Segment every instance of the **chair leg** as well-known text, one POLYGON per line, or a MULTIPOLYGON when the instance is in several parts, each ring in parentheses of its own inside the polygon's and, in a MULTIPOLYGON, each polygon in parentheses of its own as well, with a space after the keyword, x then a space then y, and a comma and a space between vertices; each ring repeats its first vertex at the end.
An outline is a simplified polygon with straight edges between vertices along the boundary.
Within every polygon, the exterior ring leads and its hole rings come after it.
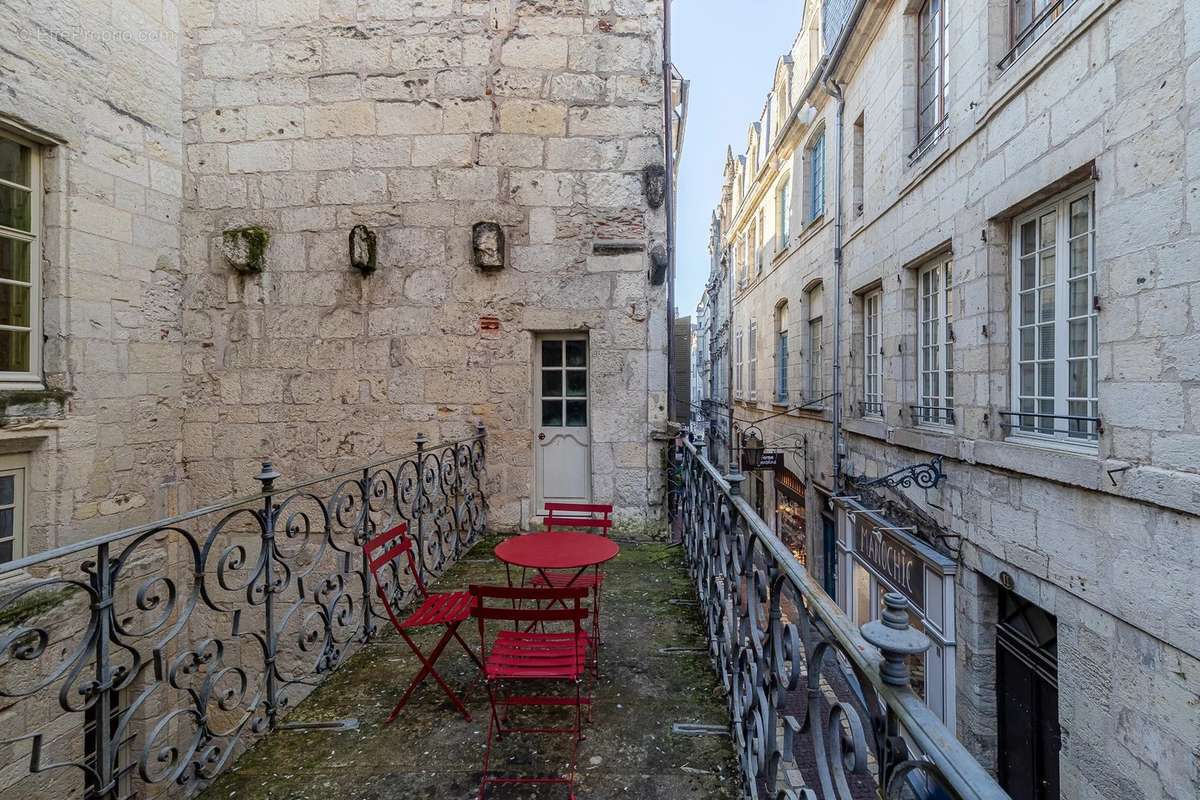
POLYGON ((446 631, 438 642, 428 658, 424 656, 406 631, 401 630, 400 634, 421 663, 422 667, 405 692, 387 719, 385 725, 393 722, 410 698, 417 687, 427 676, 432 675, 447 696, 467 721, 471 721, 471 715, 462 702, 433 666, 456 631, 459 623, 448 625, 446 631))

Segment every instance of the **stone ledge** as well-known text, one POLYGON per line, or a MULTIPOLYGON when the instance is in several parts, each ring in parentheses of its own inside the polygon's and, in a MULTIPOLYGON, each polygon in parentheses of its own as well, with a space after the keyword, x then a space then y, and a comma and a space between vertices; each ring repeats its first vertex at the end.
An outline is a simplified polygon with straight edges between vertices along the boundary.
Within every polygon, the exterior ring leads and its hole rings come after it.
POLYGON ((43 389, 0 391, 0 427, 7 427, 13 422, 23 420, 43 420, 47 419, 64 420, 67 401, 71 395, 69 391, 52 387, 43 389))

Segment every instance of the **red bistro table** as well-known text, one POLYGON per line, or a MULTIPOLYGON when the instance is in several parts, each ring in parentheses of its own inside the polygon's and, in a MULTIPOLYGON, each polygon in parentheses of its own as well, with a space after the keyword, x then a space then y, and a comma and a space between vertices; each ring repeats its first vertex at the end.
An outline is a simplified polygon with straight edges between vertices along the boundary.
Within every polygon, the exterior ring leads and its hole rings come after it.
MULTIPOLYGON (((494 552, 497 558, 505 564, 507 570, 512 566, 536 570, 550 586, 547 570, 575 571, 567 586, 575 584, 590 569, 594 570, 593 576, 598 579, 600 565, 616 557, 621 552, 617 543, 602 535, 578 532, 547 531, 514 536, 497 545, 494 552)), ((598 582, 595 586, 595 606, 593 613, 593 632, 596 659, 595 664, 598 672, 598 647, 599 589, 598 582)), ((513 584, 509 573, 509 584, 513 584)))

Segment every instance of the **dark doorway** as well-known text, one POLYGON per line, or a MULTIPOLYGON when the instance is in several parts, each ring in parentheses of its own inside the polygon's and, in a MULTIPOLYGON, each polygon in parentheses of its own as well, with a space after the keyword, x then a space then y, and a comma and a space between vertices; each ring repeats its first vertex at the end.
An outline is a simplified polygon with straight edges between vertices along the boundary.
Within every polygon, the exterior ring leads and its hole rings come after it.
POLYGON ((1058 715, 1057 661, 1057 626, 1055 617, 1009 591, 1001 589, 1000 614, 997 630, 997 697, 999 748, 998 760, 999 782, 1014 800, 1059 800, 1059 754, 1061 739, 1058 715))
POLYGON ((828 509, 827 497, 822 496, 821 512, 823 541, 824 565, 822 581, 826 593, 832 598, 837 598, 837 574, 838 560, 836 519, 828 509))

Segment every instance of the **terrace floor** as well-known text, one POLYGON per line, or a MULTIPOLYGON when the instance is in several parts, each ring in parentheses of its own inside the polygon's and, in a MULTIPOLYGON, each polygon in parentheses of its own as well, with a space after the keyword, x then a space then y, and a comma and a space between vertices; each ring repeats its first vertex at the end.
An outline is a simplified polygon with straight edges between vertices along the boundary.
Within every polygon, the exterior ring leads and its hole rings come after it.
MULTIPOLYGON (((594 717, 579 748, 579 800, 618 798, 733 798, 738 796, 738 773, 731 742, 727 736, 690 736, 671 733, 676 722, 727 726, 728 717, 720 687, 709 663, 700 619, 679 550, 657 542, 622 543, 622 554, 607 566, 602 608, 605 642, 601 657, 602 676, 594 692, 594 717)), ((406 797, 463 800, 476 797, 487 730, 487 700, 477 669, 460 649, 448 648, 438 668, 456 690, 465 690, 473 723, 458 715, 432 680, 426 682, 390 727, 382 722, 417 669, 417 662, 396 636, 386 637, 355 656, 287 716, 287 723, 358 718, 360 728, 352 731, 278 731, 262 739, 200 796, 205 800, 399 800, 406 797)), ((548 774, 559 770, 564 736, 512 735, 497 746, 492 766, 523 774, 548 774)), ((459 588, 471 583, 505 583, 505 570, 491 555, 499 537, 483 540, 438 582, 438 588, 459 588)), ((565 786, 502 786, 489 789, 489 799, 567 798, 565 786)), ((426 650, 439 632, 430 628, 417 639, 426 650)), ((462 626, 468 643, 477 644, 477 632, 462 626)))

